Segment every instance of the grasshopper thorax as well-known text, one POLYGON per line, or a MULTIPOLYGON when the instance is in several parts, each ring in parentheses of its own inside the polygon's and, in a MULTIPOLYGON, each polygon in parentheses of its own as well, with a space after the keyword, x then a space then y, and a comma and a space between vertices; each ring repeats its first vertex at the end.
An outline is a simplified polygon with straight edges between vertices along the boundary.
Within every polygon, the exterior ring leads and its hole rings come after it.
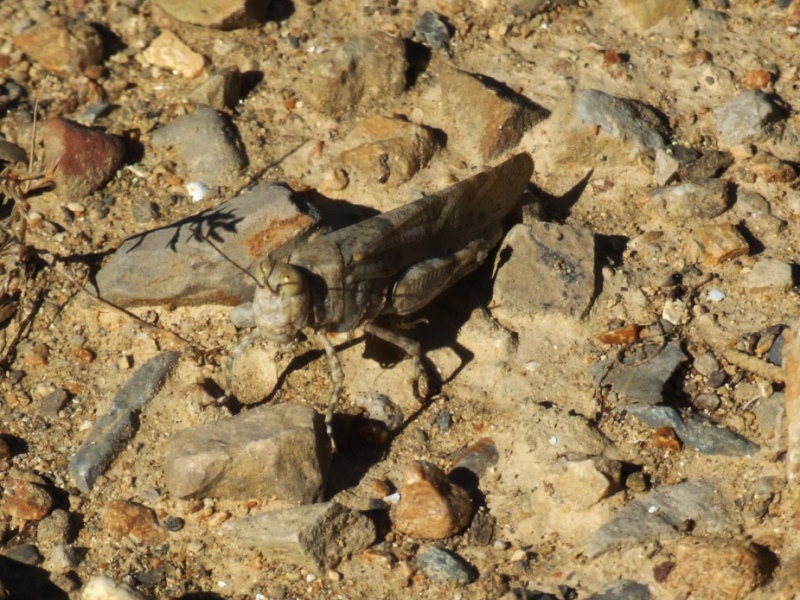
POLYGON ((256 275, 259 286, 256 290, 253 302, 253 308, 256 325, 267 338, 280 343, 287 343, 293 340, 296 335, 309 321, 311 304, 310 294, 303 273, 297 268, 286 263, 266 259, 258 265, 256 275))

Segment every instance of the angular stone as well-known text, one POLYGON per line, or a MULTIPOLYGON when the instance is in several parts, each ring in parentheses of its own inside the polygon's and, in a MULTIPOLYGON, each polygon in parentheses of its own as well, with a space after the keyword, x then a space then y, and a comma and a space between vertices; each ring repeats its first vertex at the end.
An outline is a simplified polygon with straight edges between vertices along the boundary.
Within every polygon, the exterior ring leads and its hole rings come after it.
POLYGON ((368 36, 352 38, 327 53, 316 55, 309 62, 296 86, 299 96, 311 107, 327 115, 337 116, 358 110, 360 104, 389 100, 401 94, 406 88, 406 76, 409 66, 403 41, 384 33, 374 33, 368 36))
POLYGON ((631 580, 619 580, 607 586, 600 592, 591 595, 585 600, 651 600, 652 596, 647 585, 631 580))
POLYGON ((635 365, 616 364, 604 379, 604 383, 610 383, 613 387, 615 392, 629 400, 653 404, 660 404, 663 400, 663 388, 678 367, 687 360, 687 356, 682 350, 679 343, 673 342, 664 347, 659 354, 643 363, 635 365))
POLYGON ((205 58, 200 54, 195 52, 174 33, 166 30, 153 40, 149 46, 143 51, 142 56, 146 62, 154 66, 174 72, 188 79, 198 76, 203 70, 205 66, 205 58))
POLYGON ((468 472, 474 478, 481 479, 487 472, 491 468, 495 467, 499 460, 499 452, 496 443, 490 438, 483 438, 468 446, 451 457, 452 467, 450 474, 450 479, 454 481, 459 481, 459 472, 464 471, 468 472))
POLYGON ((165 480, 167 488, 174 497, 183 498, 214 497, 241 500, 266 496, 298 504, 308 504, 319 500, 324 492, 331 460, 331 449, 322 418, 313 408, 301 406, 277 405, 256 408, 238 415, 181 431, 171 437, 166 447, 165 466, 165 480))
POLYGON ((707 179, 683 183, 674 186, 654 189, 651 193, 651 198, 665 217, 670 220, 679 221, 697 218, 704 219, 711 219, 725 212, 729 205, 728 185, 726 181, 719 179, 707 179))
POLYGON ((583 460, 561 460, 556 463, 549 474, 544 477, 544 482, 552 486, 554 498, 558 503, 563 503, 576 510, 585 510, 614 493, 621 488, 621 462, 596 458, 583 460))
POLYGON ((44 487, 36 483, 19 479, 9 478, 3 484, 2 509, 5 514, 15 519, 27 521, 39 521, 45 518, 51 511, 55 503, 53 495, 44 487))
POLYGON ((755 454, 759 450, 759 446, 736 433, 720 426, 712 420, 702 415, 694 413, 684 413, 682 419, 680 413, 672 407, 664 406, 633 405, 627 407, 628 413, 655 429, 666 427, 672 428, 683 444, 687 447, 702 453, 711 455, 744 456, 755 454))
POLYGON ((445 19, 440 15, 432 11, 426 11, 418 20, 415 26, 415 34, 418 39, 435 50, 445 48, 451 37, 451 32, 445 19))
POLYGON ((673 543, 664 548, 666 554, 673 557, 674 566, 663 584, 671 593, 674 598, 683 597, 712 598, 720 600, 740 600, 746 598, 754 590, 764 584, 771 570, 767 561, 767 554, 754 545, 723 538, 706 538, 690 537, 673 543))
POLYGON ((282 186, 263 183, 253 189, 210 209, 171 225, 128 238, 97 274, 97 284, 102 297, 121 306, 149 305, 163 303, 182 305, 216 304, 235 305, 252 300, 256 285, 229 261, 232 261, 246 269, 292 238, 310 230, 318 220, 316 215, 302 212, 289 189, 282 186), (208 243, 196 236, 198 231, 211 240, 230 260, 226 259, 208 243))
POLYGON ((417 567, 427 578, 436 583, 444 585, 449 584, 466 585, 477 579, 477 573, 475 568, 460 557, 446 550, 434 546, 429 548, 421 553, 417 560, 417 567))
POLYGON ((612 96, 599 90, 586 90, 578 94, 575 109, 575 121, 577 125, 598 127, 606 134, 631 145, 638 151, 648 149, 654 150, 664 148, 670 133, 662 118, 656 111, 640 102, 634 100, 612 96))
POLYGON ((503 241, 498 257, 499 266, 495 280, 492 299, 492 315, 503 325, 513 330, 520 326, 520 318, 532 313, 555 311, 578 318, 582 316, 589 307, 595 291, 595 274, 594 237, 590 231, 553 223, 537 222, 530 225, 515 225, 503 241), (510 251, 510 257, 503 263, 504 258, 510 251))
POLYGON ((655 25, 665 19, 676 19, 683 16, 695 9, 695 2, 692 0, 619 0, 620 6, 626 11, 634 17, 642 29, 647 29, 655 25))
POLYGON ((14 45, 51 73, 61 76, 70 76, 90 66, 102 64, 104 57, 104 49, 102 39, 98 31, 85 21, 71 18, 56 18, 49 21, 35 25, 13 39, 14 45))
POLYGON ((181 21, 205 27, 227 30, 244 27, 257 26, 265 21, 270 0, 156 0, 155 4, 171 16, 181 21))
POLYGON ((348 145, 356 146, 339 154, 339 160, 352 179, 361 179, 366 182, 379 183, 392 187, 408 181, 421 169, 425 167, 439 148, 439 144, 430 129, 398 118, 388 118, 380 116, 372 116, 360 123, 348 136, 348 145))
POLYGON ((732 154, 728 152, 722 152, 711 150, 692 160, 682 162, 678 170, 678 176, 683 181, 692 181, 702 179, 716 178, 729 167, 733 164, 734 160, 732 154))
POLYGON ((74 541, 76 533, 76 528, 70 513, 65 510, 59 508, 54 510, 37 524, 36 533, 36 540, 39 545, 45 549, 54 547, 60 545, 68 544, 74 541))
POLYGON ((180 357, 180 352, 164 352, 147 361, 120 390, 116 395, 108 412, 102 415, 93 426, 83 444, 69 463, 69 474, 82 491, 90 491, 98 476, 104 472, 134 433, 134 417, 158 392, 180 357))
POLYGON ((758 90, 749 90, 741 93, 730 101, 719 106, 714 112, 718 137, 718 145, 722 150, 769 136, 773 133, 775 123, 782 118, 781 111, 773 102, 768 95, 758 90))
POLYGON ((159 525, 154 511, 150 508, 134 502, 123 500, 113 500, 107 504, 104 509, 102 519, 104 529, 115 537, 129 536, 135 542, 149 546, 153 546, 162 543, 166 540, 166 532, 159 525))
POLYGON ((745 282, 746 288, 751 292, 755 293, 771 291, 785 291, 791 288, 794 284, 794 279, 791 265, 773 258, 763 258, 754 265, 745 282))
POLYGON ((729 514, 734 507, 718 491, 718 483, 713 480, 698 480, 663 487, 638 497, 624 506, 593 535, 587 546, 587 556, 594 558, 615 547, 627 547, 657 539, 662 542, 680 536, 681 527, 688 521, 693 521, 698 534, 707 532, 721 533, 729 526, 729 514))
POLYGON ((393 524, 395 529, 407 535, 422 539, 442 539, 458 533, 467 527, 474 511, 469 495, 464 489, 448 480, 444 472, 433 464, 423 461, 416 461, 409 467, 399 490, 400 498, 393 511, 393 524))
POLYGON ((125 157, 126 149, 122 139, 59 117, 55 117, 45 121, 42 128, 45 153, 45 162, 48 169, 55 169, 54 175, 58 192, 71 200, 78 200, 94 191, 110 180, 122 165, 125 157))
POLYGON ((673 181, 678 175, 680 164, 678 160, 664 149, 658 148, 656 152, 654 164, 654 180, 658 186, 665 186, 673 181))
POLYGON ((785 418, 785 394, 782 392, 778 392, 767 398, 760 399, 753 410, 756 417, 760 434, 768 447, 774 451, 787 447, 786 446, 785 434, 782 435, 783 427, 783 422, 785 418))
POLYGON ((193 113, 178 118, 152 133, 152 144, 157 147, 172 147, 185 166, 189 179, 209 186, 233 186, 238 180, 238 176, 244 168, 247 162, 240 140, 231 122, 225 117, 210 107, 199 107, 193 113))
POLYGON ((241 97, 241 72, 236 68, 221 69, 196 88, 186 98, 196 105, 205 105, 217 110, 234 107, 241 97))
POLYGON ((322 571, 333 568, 345 557, 356 554, 370 546, 376 539, 375 523, 363 515, 335 502, 327 502, 313 505, 269 511, 262 514, 239 519, 226 523, 220 529, 220 534, 230 538, 238 544, 256 548, 262 552, 266 560, 291 563, 322 571))
POLYGON ((749 244, 741 233, 730 223, 706 224, 694 231, 694 239, 700 246, 702 253, 702 261, 705 265, 714 266, 741 256, 748 254, 750 250, 749 244))
POLYGON ((737 191, 736 201, 733 208, 737 214, 746 220, 747 227, 757 234, 775 234, 780 232, 786 225, 781 219, 771 214, 771 207, 769 202, 761 195, 751 190, 740 188, 737 191))
POLYGON ((475 156, 484 161, 489 160, 514 147, 528 129, 548 116, 548 112, 523 96, 516 94, 481 75, 470 73, 453 68, 447 68, 439 75, 445 106, 470 106, 470 119, 466 121, 453 118, 453 125, 450 138, 466 155, 475 156))

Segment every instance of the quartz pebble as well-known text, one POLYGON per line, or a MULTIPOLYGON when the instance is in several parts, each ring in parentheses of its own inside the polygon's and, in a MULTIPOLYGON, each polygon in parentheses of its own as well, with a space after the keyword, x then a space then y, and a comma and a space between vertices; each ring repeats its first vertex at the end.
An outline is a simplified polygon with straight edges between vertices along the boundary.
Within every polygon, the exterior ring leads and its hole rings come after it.
POLYGON ((164 31, 145 49, 142 55, 145 61, 154 66, 169 70, 189 79, 196 77, 202 72, 205 66, 205 58, 200 54, 195 52, 174 33, 170 31, 164 31))

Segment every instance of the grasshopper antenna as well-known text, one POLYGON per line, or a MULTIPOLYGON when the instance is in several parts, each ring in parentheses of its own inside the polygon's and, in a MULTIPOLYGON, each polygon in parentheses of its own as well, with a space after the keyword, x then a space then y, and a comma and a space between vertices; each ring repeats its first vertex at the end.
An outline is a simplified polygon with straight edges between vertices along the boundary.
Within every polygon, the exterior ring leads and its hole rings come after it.
POLYGON ((199 230, 195 230, 193 234, 208 244, 228 262, 234 266, 248 277, 254 281, 257 287, 262 288, 263 286, 254 275, 228 256, 208 237, 199 230))

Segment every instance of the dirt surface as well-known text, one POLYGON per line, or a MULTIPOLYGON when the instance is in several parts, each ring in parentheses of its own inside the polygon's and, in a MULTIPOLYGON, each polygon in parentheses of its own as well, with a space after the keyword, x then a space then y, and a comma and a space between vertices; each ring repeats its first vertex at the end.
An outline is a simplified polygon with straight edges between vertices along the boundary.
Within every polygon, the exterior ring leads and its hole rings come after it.
MULTIPOLYGON (((366 508, 374 478, 399 485, 408 461, 421 458, 445 467, 453 453, 483 437, 495 440, 501 460, 480 483, 483 508, 495 525, 488 541, 472 530, 441 542, 477 568, 478 580, 460 588, 436 585, 414 570, 414 556, 426 543, 384 529, 375 550, 343 561, 333 573, 312 573, 220 539, 215 531, 223 521, 277 505, 266 501, 178 500, 163 491, 163 447, 171 433, 245 409, 241 404, 218 405, 209 400, 223 385, 222 364, 240 334, 228 320, 229 306, 135 308, 134 313, 209 350, 202 359, 185 355, 164 390, 142 411, 134 438, 89 494, 77 490, 66 469, 90 427, 136 368, 172 343, 86 298, 66 278, 32 255, 21 260, 13 243, 4 248, 4 287, 17 310, 3 325, 0 432, 12 448, 0 480, 36 473, 56 492, 57 505, 73 513, 81 561, 55 578, 44 568, 35 568, 24 598, 41 598, 49 577, 55 584, 52 597, 80 597, 80 583, 101 573, 165 599, 203 591, 221 598, 370 597, 472 598, 531 597, 534 590, 583 599, 621 578, 646 583, 653 598, 778 598, 782 573, 799 549, 780 432, 761 428, 752 408, 780 386, 727 363, 721 354, 751 333, 797 319, 796 288, 753 293, 744 286, 747 275, 762 256, 797 265, 800 229, 794 179, 754 176, 743 149, 723 178, 766 197, 772 214, 786 224, 767 232, 746 225, 749 253, 709 267, 697 252, 697 220, 665 220, 649 197, 653 182, 652 156, 621 160, 619 149, 566 144, 567 126, 560 112, 582 90, 595 89, 648 104, 667 117, 675 142, 704 151, 717 147, 713 110, 765 76, 764 90, 783 99, 792 123, 797 96, 796 39, 781 22, 787 11, 772 2, 701 2, 698 9, 645 30, 616 1, 555 2, 536 11, 487 1, 427 3, 359 2, 276 4, 261 27, 224 31, 183 24, 147 2, 25 2, 0 4, 0 83, 17 82, 25 92, 0 113, 0 135, 28 150, 36 99, 40 117, 77 118, 89 104, 106 99, 114 107, 93 125, 126 138, 132 150, 128 166, 81 204, 114 197, 106 216, 68 215, 57 190, 28 194, 31 207, 57 226, 30 229, 25 243, 41 252, 52 252, 73 276, 84 281, 127 236, 197 213, 259 180, 284 181, 297 189, 316 188, 329 198, 385 210, 465 177, 485 166, 458 142, 460 132, 483 125, 471 120, 469 107, 444 106, 437 81, 446 63, 499 82, 554 114, 532 127, 507 154, 529 151, 536 165, 532 188, 544 202, 546 219, 588 228, 597 239, 598 292, 584 318, 548 309, 504 329, 491 318, 491 264, 429 306, 412 335, 421 339, 445 384, 430 405, 420 408, 410 391, 410 362, 398 361, 380 345, 345 344, 340 351, 346 378, 341 414, 357 414, 356 399, 374 392, 388 393, 410 421, 383 450, 367 449, 361 440, 344 445, 334 462, 330 495, 353 507, 366 508), (756 590, 716 596, 713 582, 662 576, 656 566, 691 559, 656 539, 589 558, 585 549, 592 534, 620 508, 651 488, 713 477, 736 510, 710 551, 710 573, 727 544, 752 542, 771 557, 756 590), (245 74, 243 97, 229 113, 246 151, 248 166, 235 185, 196 203, 188 197, 180 164, 149 147, 151 131, 194 109, 185 99, 204 77, 189 79, 146 65, 140 53, 162 30, 170 30, 207 59, 207 70, 235 67, 245 74), (597 335, 627 324, 641 325, 651 347, 676 339, 689 357, 666 388, 665 403, 685 407, 701 392, 717 392, 722 405, 703 414, 760 445, 761 451, 750 457, 705 455, 663 440, 618 409, 613 391, 596 383, 597 366, 616 361, 618 349, 597 341, 597 335), (334 119, 310 109, 294 89, 313 55, 353 36, 377 30, 411 40, 418 18, 428 9, 447 15, 455 32, 447 49, 422 52, 413 84, 403 93, 334 119), (349 133, 365 116, 400 114, 446 133, 449 142, 408 182, 390 188, 362 178, 337 191, 329 184, 349 133), (538 453, 570 415, 583 417, 610 440, 603 451, 624 464, 623 477, 644 472, 647 488, 625 487, 589 508, 568 504, 551 512, 539 474, 548 468, 538 453), (109 44, 100 71, 55 77, 30 60, 10 41, 23 24, 66 14, 104 27, 109 44), (159 520, 178 516, 187 523, 158 544, 139 543, 103 524, 102 513, 116 499, 131 499, 154 509, 159 520), (712 352, 728 380, 713 391, 692 360, 712 352), (776 477, 777 489, 763 510, 752 509, 747 499, 757 479, 776 477), (675 297, 687 303, 678 327, 664 333, 661 311, 675 297), (70 398, 56 416, 42 414, 42 399, 62 388, 70 398), (159 206, 158 219, 144 223, 134 219, 134 204, 144 199, 159 206), (698 66, 691 62, 699 49, 714 58, 698 66), (712 287, 725 293, 722 303, 706 298, 712 287)), ((323 355, 302 341, 273 362, 274 349, 253 348, 237 368, 252 373, 236 380, 239 400, 302 403, 324 410, 330 389, 323 355), (258 391, 283 373, 277 391, 258 391)), ((37 524, 5 517, 0 531, 5 550, 33 542, 47 559, 52 543, 37 537, 37 524)), ((743 222, 734 206, 715 222, 743 222)), ((41 147, 35 146, 35 172, 41 172, 41 147)), ((15 185, 23 172, 5 175, 15 185)))

